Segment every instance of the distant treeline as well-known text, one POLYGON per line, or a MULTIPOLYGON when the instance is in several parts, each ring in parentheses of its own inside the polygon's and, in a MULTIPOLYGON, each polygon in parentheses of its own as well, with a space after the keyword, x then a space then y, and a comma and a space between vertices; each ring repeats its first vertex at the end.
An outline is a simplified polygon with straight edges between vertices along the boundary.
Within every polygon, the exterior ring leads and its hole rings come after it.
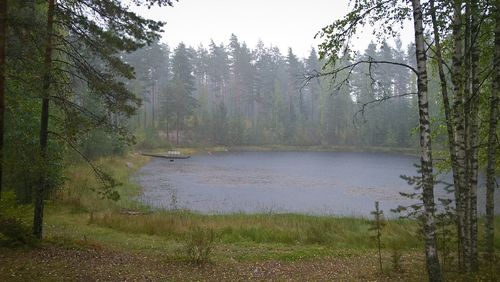
MULTIPOLYGON (((413 74, 406 68, 395 65, 367 65, 358 68, 345 80, 337 78, 335 84, 331 78, 310 78, 321 71, 327 72, 313 47, 307 58, 299 58, 290 47, 284 56, 277 47, 267 47, 261 40, 253 50, 232 34, 228 44, 211 42, 208 49, 201 45, 195 48, 180 43, 172 52, 167 44, 157 43, 126 55, 125 60, 135 68, 136 78, 127 86, 143 100, 143 105, 137 116, 130 121, 130 125, 138 132, 146 132, 146 138, 170 137, 170 141, 186 144, 237 145, 286 144, 293 145, 347 145, 408 147, 417 145, 417 140, 411 133, 418 123, 418 115, 413 74)), ((402 48, 401 40, 397 38, 393 47, 385 41, 369 44, 366 50, 355 58, 343 59, 344 64, 363 58, 367 60, 384 60, 414 65, 414 47, 402 48)), ((433 104, 437 104, 437 99, 432 99, 433 104)))

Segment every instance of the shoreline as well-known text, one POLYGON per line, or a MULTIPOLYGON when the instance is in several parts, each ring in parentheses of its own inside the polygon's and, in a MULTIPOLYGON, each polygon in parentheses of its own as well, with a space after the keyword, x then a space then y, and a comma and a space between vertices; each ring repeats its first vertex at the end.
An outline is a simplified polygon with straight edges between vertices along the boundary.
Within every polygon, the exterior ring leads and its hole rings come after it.
MULTIPOLYGON (((178 147, 174 149, 180 151, 186 155, 194 155, 224 152, 343 152, 376 153, 399 154, 414 156, 419 156, 419 151, 415 148, 385 147, 363 146, 364 147, 355 146, 322 146, 318 145, 314 146, 303 146, 281 145, 272 145, 256 146, 251 145, 247 146, 194 146, 178 147)), ((167 149, 158 149, 153 151, 155 152, 165 151, 167 149)))

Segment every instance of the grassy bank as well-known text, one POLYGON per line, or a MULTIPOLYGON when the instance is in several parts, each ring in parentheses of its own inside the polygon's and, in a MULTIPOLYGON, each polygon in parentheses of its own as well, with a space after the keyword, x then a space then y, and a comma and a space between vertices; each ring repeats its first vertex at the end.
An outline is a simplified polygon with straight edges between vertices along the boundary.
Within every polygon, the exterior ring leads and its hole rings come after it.
POLYGON ((66 180, 63 187, 56 191, 53 196, 55 204, 65 206, 83 212, 96 212, 113 211, 125 209, 148 209, 143 205, 134 199, 141 193, 140 186, 135 183, 131 178, 138 170, 151 159, 136 153, 130 153, 125 156, 119 157, 108 157, 95 161, 94 165, 110 175, 118 182, 118 186, 114 189, 121 195, 118 201, 114 201, 103 199, 99 193, 102 188, 102 183, 96 176, 91 166, 86 163, 80 163, 71 165, 66 168, 66 180))
MULTIPOLYGON (((419 235, 417 222, 408 220, 388 220, 382 230, 382 252, 384 271, 378 271, 377 248, 371 221, 367 219, 291 214, 246 214, 206 215, 180 210, 169 211, 152 209, 136 201, 141 189, 133 180, 133 176, 141 166, 148 162, 149 158, 134 153, 126 156, 103 159, 96 163, 122 183, 117 189, 121 196, 117 202, 100 198, 98 194, 99 184, 87 164, 70 165, 66 172, 68 179, 66 183, 47 204, 44 242, 35 249, 10 249, 0 248, 0 281, 24 281, 34 277, 44 280, 186 280, 307 280, 402 280, 417 281, 425 279, 425 270, 422 257, 423 243, 419 235), (208 268, 191 264, 192 260, 187 251, 188 246, 210 247, 208 268), (48 266, 52 267, 51 275, 42 271, 48 266), (209 237, 214 239, 207 243, 205 239, 209 237)), ((25 211, 18 215, 29 224, 31 217, 30 208, 24 207, 25 211)), ((496 246, 500 249, 500 231, 496 228, 496 246)), ((449 271, 448 276, 457 277, 456 273, 449 271)), ((453 262, 449 259, 448 267, 451 271, 453 262)), ((495 221, 500 227, 500 217, 495 221)), ((183 153, 197 153, 193 150, 183 153)))
MULTIPOLYGON (((209 152, 224 152, 228 151, 247 152, 285 152, 289 151, 296 152, 362 152, 385 153, 391 153, 411 155, 418 155, 418 150, 413 148, 391 147, 361 146, 336 146, 330 145, 302 146, 280 145, 264 145, 256 146, 250 145, 248 146, 204 146, 182 147, 176 149, 187 155, 198 154, 203 154, 209 152)), ((166 151, 161 149, 155 149, 154 152, 159 152, 166 151)))
MULTIPOLYGON (((56 195, 56 203, 49 206, 49 217, 56 217, 58 221, 65 222, 64 216, 76 216, 80 218, 77 222, 86 219, 85 225, 106 228, 127 234, 159 236, 168 240, 179 241, 186 237, 191 230, 196 227, 213 230, 216 234, 218 242, 226 244, 254 243, 261 244, 281 244, 290 246, 305 245, 320 245, 336 248, 369 249, 375 248, 375 242, 371 236, 375 233, 369 230, 373 223, 368 219, 343 218, 294 214, 247 214, 205 215, 183 210, 168 211, 150 209, 134 199, 140 192, 140 187, 133 182, 133 174, 150 159, 134 153, 122 158, 110 158, 99 160, 98 165, 107 171, 123 184, 117 188, 121 199, 116 202, 100 198, 95 191, 99 189, 99 181, 94 178, 92 170, 85 163, 68 168, 68 180, 63 188, 56 195)), ((403 249, 420 248, 421 242, 416 234, 418 226, 413 221, 403 220, 387 221, 384 231, 387 246, 397 246, 403 249)))

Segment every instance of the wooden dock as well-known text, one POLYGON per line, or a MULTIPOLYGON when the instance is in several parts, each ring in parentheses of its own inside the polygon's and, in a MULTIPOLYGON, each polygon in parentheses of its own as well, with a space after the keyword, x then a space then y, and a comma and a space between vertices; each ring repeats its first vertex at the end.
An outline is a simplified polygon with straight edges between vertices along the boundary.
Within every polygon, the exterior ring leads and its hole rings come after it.
POLYGON ((172 161, 176 159, 187 159, 191 157, 189 156, 185 156, 177 154, 164 154, 166 155, 160 154, 142 153, 141 154, 141 155, 153 157, 162 158, 168 159, 172 161))

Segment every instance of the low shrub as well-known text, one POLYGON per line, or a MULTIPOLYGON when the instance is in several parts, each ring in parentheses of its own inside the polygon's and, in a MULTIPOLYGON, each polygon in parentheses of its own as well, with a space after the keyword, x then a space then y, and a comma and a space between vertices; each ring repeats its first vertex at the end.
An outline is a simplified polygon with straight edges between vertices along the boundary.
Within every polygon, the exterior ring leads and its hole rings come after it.
POLYGON ((149 128, 141 132, 137 132, 136 136, 137 138, 137 142, 135 147, 141 150, 147 150, 160 149, 158 148, 165 149, 170 149, 171 145, 166 136, 161 136, 157 130, 149 128))
POLYGON ((25 245, 31 246, 34 245, 36 241, 34 237, 31 232, 31 228, 20 219, 2 216, 0 216, 0 246, 11 247, 15 247, 25 245))
POLYGON ((393 271, 397 272, 401 272, 402 270, 402 251, 397 247, 393 247, 391 256, 392 266, 393 271))
POLYGON ((209 261, 209 259, 214 247, 216 236, 215 232, 212 228, 204 229, 197 226, 190 229, 185 239, 186 249, 186 253, 190 262, 197 264, 203 264, 209 261))

